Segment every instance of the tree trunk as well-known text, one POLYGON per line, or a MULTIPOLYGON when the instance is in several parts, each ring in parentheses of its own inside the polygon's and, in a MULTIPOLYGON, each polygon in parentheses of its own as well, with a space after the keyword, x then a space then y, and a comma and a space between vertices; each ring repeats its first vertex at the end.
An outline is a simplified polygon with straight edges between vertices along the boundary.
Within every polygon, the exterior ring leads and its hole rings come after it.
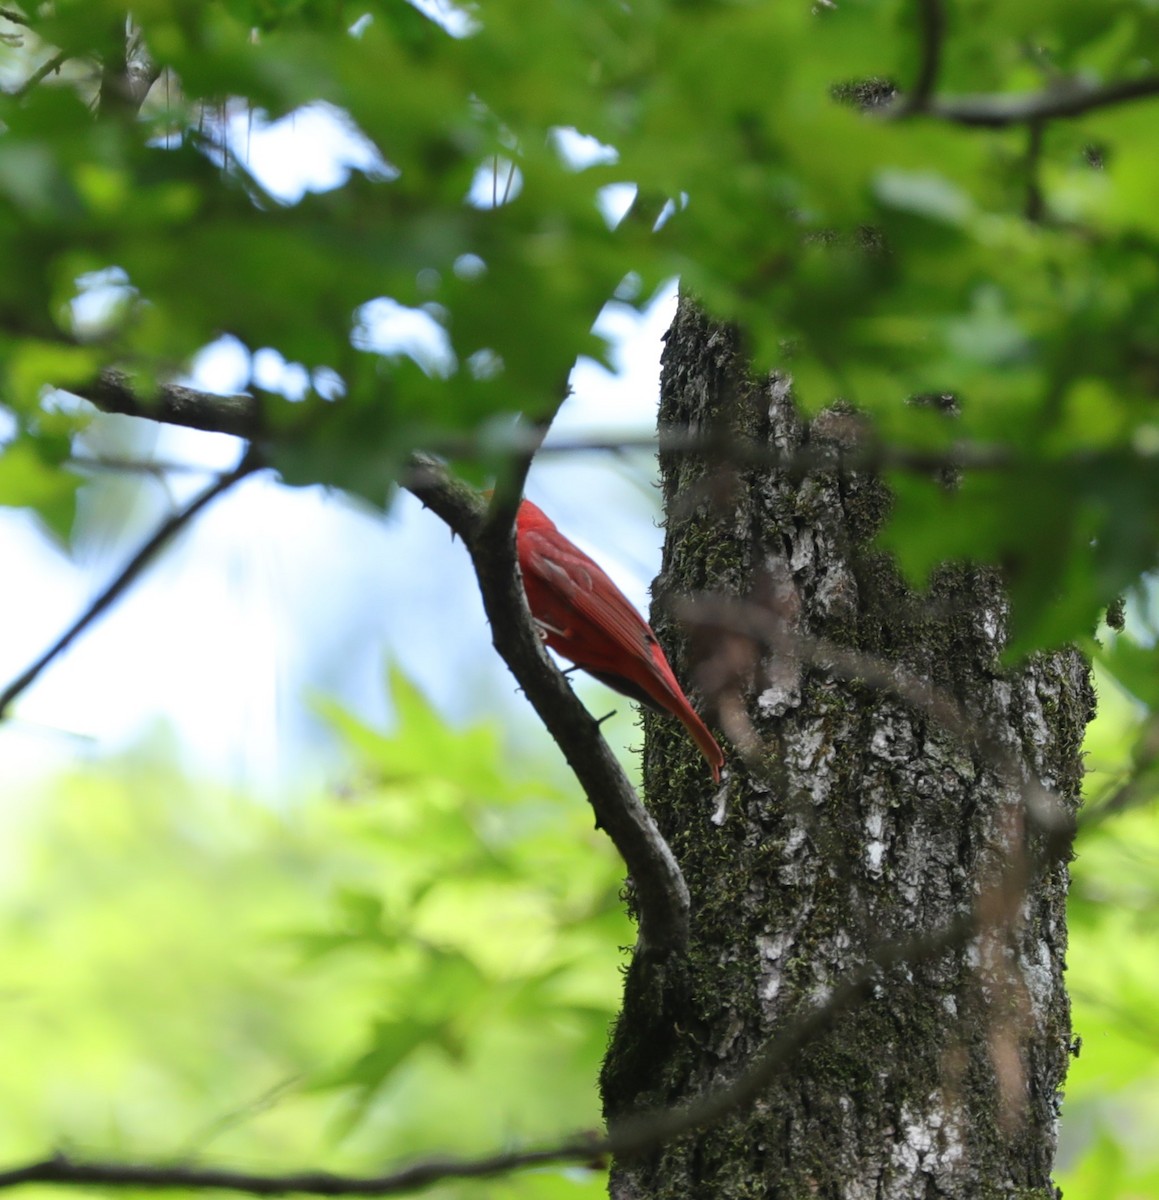
POLYGON ((754 1103, 653 1153, 615 1162, 609 1191, 618 1200, 760 1197, 887 1198, 1054 1196, 1050 1178, 1059 1103, 1070 1047, 1069 1005, 1063 984, 1068 850, 1041 853, 1042 840, 1027 823, 1023 782, 897 692, 834 669, 812 638, 869 656, 950 693, 976 728, 1071 808, 1078 804, 1083 730, 1094 709, 1086 662, 1073 649, 1036 657, 1015 673, 999 667, 1007 610, 997 576, 991 569, 947 564, 917 593, 871 540, 889 511, 889 491, 871 474, 839 472, 824 457, 856 441, 861 421, 848 411, 828 410, 808 424, 796 413, 784 377, 750 378, 733 336, 682 299, 664 354, 660 425, 768 449, 780 468, 670 453, 661 458, 668 526, 653 622, 677 664, 690 661, 672 598, 712 595, 774 619, 799 639, 774 657, 737 629, 704 637, 697 672, 682 672, 705 696, 719 691, 718 715, 733 744, 725 807, 717 804, 695 751, 672 722, 646 717, 645 789, 648 803, 682 865, 692 896, 692 943, 686 959, 658 967, 634 962, 602 1078, 609 1122, 635 1110, 681 1105, 736 1078, 787 1020, 820 1003, 884 944, 946 929, 975 912, 982 924, 950 945, 882 972, 869 997, 837 1016, 829 1031, 800 1050, 754 1103), (739 705, 729 703, 721 674, 747 665, 739 705))

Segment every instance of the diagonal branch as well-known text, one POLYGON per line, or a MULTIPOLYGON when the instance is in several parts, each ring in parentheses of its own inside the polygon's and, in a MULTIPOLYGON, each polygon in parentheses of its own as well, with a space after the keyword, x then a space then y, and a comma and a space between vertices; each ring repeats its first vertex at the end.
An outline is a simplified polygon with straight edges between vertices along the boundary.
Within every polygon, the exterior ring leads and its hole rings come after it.
POLYGON ((260 465, 253 452, 249 450, 233 470, 221 476, 186 507, 166 519, 112 581, 91 603, 82 615, 34 662, 0 693, 0 722, 6 717, 12 704, 75 639, 120 598, 142 573, 159 550, 179 531, 187 525, 211 502, 260 465))
POLYGON ((416 461, 417 474, 408 483, 410 490, 462 538, 474 565, 495 646, 567 760, 596 815, 598 825, 608 833, 623 858, 634 883, 639 914, 639 956, 661 958, 684 949, 688 936, 689 892, 675 858, 601 734, 599 726, 576 697, 564 676, 548 658, 531 620, 517 566, 512 516, 503 521, 483 512, 481 501, 470 489, 447 476, 433 460, 424 458, 416 461))
MULTIPOLYGON (((642 958, 662 958, 683 948, 688 938, 689 902, 687 887, 674 856, 605 741, 596 722, 574 694, 567 680, 545 653, 531 621, 516 564, 513 525, 525 464, 515 466, 519 491, 496 496, 496 508, 487 515, 476 491, 451 478, 436 458, 413 455, 404 484, 461 538, 472 558, 495 645, 574 772, 602 828, 608 833, 624 860, 634 884, 639 914, 639 953, 642 958)), ((262 416, 255 400, 248 396, 216 396, 181 387, 163 386, 155 405, 144 404, 133 392, 126 376, 107 370, 93 386, 75 391, 102 409, 221 432, 258 434, 262 416)))
POLYGON ((13 99, 23 98, 42 82, 49 75, 58 71, 61 67, 71 56, 66 51, 58 51, 36 69, 29 77, 10 93, 13 99))

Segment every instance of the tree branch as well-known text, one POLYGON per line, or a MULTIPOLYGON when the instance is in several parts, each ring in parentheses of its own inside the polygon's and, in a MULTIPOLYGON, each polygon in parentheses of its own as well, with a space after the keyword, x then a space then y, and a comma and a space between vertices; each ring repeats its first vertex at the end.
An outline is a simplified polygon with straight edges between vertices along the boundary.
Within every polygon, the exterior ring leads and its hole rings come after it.
POLYGON ((325 1196, 366 1195, 388 1195, 417 1190, 436 1182, 458 1178, 484 1178, 528 1166, 591 1157, 591 1149, 557 1147, 544 1151, 511 1152, 474 1160, 430 1159, 390 1174, 362 1177, 338 1175, 320 1171, 289 1172, 282 1174, 264 1174, 182 1164, 164 1165, 80 1161, 61 1155, 0 1173, 0 1190, 28 1184, 146 1188, 158 1190, 183 1189, 223 1189, 259 1195, 302 1193, 325 1196))
POLYGON ((1098 85, 1075 79, 1059 82, 1039 92, 986 94, 932 97, 920 106, 915 105, 903 94, 881 111, 886 117, 899 118, 921 113, 969 127, 1000 128, 1022 123, 1079 117, 1099 109, 1131 101, 1159 96, 1159 75, 1148 75, 1136 79, 1098 85))
POLYGON ((384 1196, 408 1192, 451 1179, 486 1178, 528 1167, 565 1162, 587 1162, 604 1155, 629 1156, 643 1153, 679 1136, 717 1121, 730 1112, 753 1102, 778 1073, 786 1069, 802 1051, 825 1035, 843 1013, 878 985, 882 972, 927 961, 966 943, 978 928, 978 919, 971 914, 932 934, 878 947, 863 966, 833 988, 825 1000, 789 1021, 784 1029, 769 1040, 751 1067, 738 1078, 679 1109, 654 1111, 626 1118, 604 1136, 592 1131, 578 1132, 546 1147, 502 1153, 474 1159, 431 1158, 389 1173, 367 1176, 340 1175, 317 1171, 265 1174, 178 1163, 167 1165, 82 1161, 59 1155, 0 1173, 0 1190, 31 1184, 166 1189, 225 1189, 257 1195, 279 1195, 293 1192, 325 1196, 384 1196))
POLYGON ((942 44, 945 28, 945 16, 940 0, 918 0, 918 12, 921 30, 921 59, 917 78, 911 91, 900 96, 893 106, 893 115, 899 117, 925 110, 935 89, 940 69, 942 44))
POLYGON ((422 457, 415 462, 416 473, 406 486, 462 539, 473 561, 495 646, 567 760, 596 815, 598 825, 608 833, 623 858, 634 883, 639 915, 638 956, 662 958, 683 949, 687 941, 690 902, 687 887, 673 854, 603 738, 599 726, 576 697, 565 677, 548 657, 532 623, 517 565, 512 517, 496 521, 494 513, 484 514, 480 499, 464 485, 449 478, 432 459, 422 457))
POLYGON ((246 453, 233 470, 221 476, 209 487, 202 492, 185 508, 166 519, 112 581, 91 603, 85 611, 56 642, 0 693, 0 721, 4 720, 12 704, 69 645, 122 595, 140 575, 157 552, 211 502, 260 465, 251 450, 246 453))
MULTIPOLYGON (((708 435, 676 429, 632 437, 570 439, 543 444, 543 430, 535 426, 513 428, 502 448, 522 460, 535 456, 583 453, 613 453, 635 448, 674 453, 702 454, 725 459, 735 465, 803 470, 821 466, 844 470, 906 470, 925 475, 947 470, 1000 470, 1016 468, 1025 462, 1008 447, 959 442, 946 451, 931 451, 868 441, 848 448, 803 447, 787 452, 760 442, 727 435, 708 435)), ((152 399, 141 399, 125 373, 109 368, 89 385, 70 386, 67 390, 105 412, 132 416, 205 431, 226 433, 249 440, 261 437, 266 429, 260 398, 249 394, 215 394, 176 384, 163 384, 152 399)), ((474 436, 447 436, 428 448, 449 458, 468 459, 495 454, 495 436, 489 432, 485 448, 474 436)))
MULTIPOLYGON (((574 694, 568 682, 546 654, 532 624, 516 565, 513 525, 518 494, 496 502, 503 504, 485 517, 482 501, 472 488, 451 479, 436 458, 416 454, 403 483, 462 539, 473 561, 495 646, 569 763, 596 815, 598 825, 608 833, 624 860, 635 886, 639 916, 639 955, 660 958, 683 949, 688 937, 689 901, 687 887, 674 856, 607 745, 596 722, 574 694)), ((146 405, 135 396, 124 374, 106 371, 94 385, 75 392, 104 410, 164 420, 196 428, 255 435, 260 429, 260 412, 251 396, 216 396, 169 384, 161 389, 156 405, 146 405)))
POLYGON ((71 57, 66 51, 58 51, 33 72, 27 79, 10 93, 11 98, 20 99, 30 92, 49 75, 57 71, 71 57))
POLYGON ((73 386, 67 389, 105 412, 132 416, 184 427, 228 434, 252 441, 264 432, 260 399, 246 394, 218 395, 172 383, 162 384, 153 400, 144 400, 134 391, 127 374, 108 368, 89 386, 73 386))

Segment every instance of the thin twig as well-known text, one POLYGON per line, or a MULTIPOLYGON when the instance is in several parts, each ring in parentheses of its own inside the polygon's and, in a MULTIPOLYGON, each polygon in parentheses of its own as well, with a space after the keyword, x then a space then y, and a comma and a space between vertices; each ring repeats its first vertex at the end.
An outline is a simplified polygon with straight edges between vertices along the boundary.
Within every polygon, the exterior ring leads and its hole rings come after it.
POLYGON ((109 456, 74 455, 64 461, 64 465, 79 471, 106 471, 143 474, 158 476, 173 474, 192 474, 209 475, 214 473, 212 468, 191 463, 160 459, 150 460, 109 456))
POLYGON ((4 7, 0 7, 0 17, 12 23, 27 27, 31 27, 31 21, 24 15, 16 10, 4 7))
POLYGON ((509 163, 509 169, 503 195, 502 202, 505 205, 509 201, 516 168, 515 162, 513 158, 509 163))
POLYGON ((1027 192, 1024 213, 1027 220, 1034 223, 1041 222, 1044 211, 1044 202, 1042 189, 1039 180, 1039 168, 1043 149, 1045 125, 1045 120, 1035 120, 1029 123, 1026 159, 1026 168, 1027 192))
POLYGON ((68 52, 58 51, 37 69, 18 87, 10 94, 12 98, 19 99, 26 95, 49 75, 57 71, 71 56, 68 52))
POLYGON ((66 1185, 164 1189, 226 1189, 258 1195, 278 1195, 292 1192, 328 1196, 401 1194, 452 1179, 486 1178, 533 1166, 567 1162, 586 1162, 604 1155, 629 1156, 645 1152, 686 1133, 711 1124, 753 1102, 778 1074, 786 1069, 801 1052, 825 1035, 844 1012, 867 995, 887 970, 932 959, 967 942, 978 926, 973 915, 961 918, 937 933, 877 947, 863 966, 831 991, 826 999, 793 1019, 770 1039, 751 1067, 734 1081, 677 1109, 657 1110, 623 1119, 607 1135, 584 1130, 548 1146, 469 1159, 431 1158, 390 1173, 368 1176, 339 1175, 318 1171, 266 1174, 184 1164, 160 1165, 82 1161, 59 1155, 0 1173, 0 1190, 33 1183, 66 1185))
POLYGON ((241 479, 258 468, 260 464, 252 451, 248 451, 235 468, 220 477, 185 508, 166 519, 111 582, 91 603, 80 617, 26 670, 8 685, 0 695, 0 722, 5 718, 11 705, 39 676, 83 631, 116 602, 140 575, 158 551, 209 504, 241 479))

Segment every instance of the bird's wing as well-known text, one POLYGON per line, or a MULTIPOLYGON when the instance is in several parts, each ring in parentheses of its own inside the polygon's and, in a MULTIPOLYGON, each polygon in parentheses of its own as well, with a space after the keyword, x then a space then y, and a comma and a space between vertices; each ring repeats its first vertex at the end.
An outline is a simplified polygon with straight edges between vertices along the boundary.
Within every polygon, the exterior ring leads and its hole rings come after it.
POLYGON ((527 558, 540 583, 551 589, 559 600, 586 624, 595 626, 622 651, 652 662, 651 646, 657 641, 648 625, 607 574, 589 557, 571 544, 534 532, 525 537, 527 558))
POLYGON ((688 702, 651 628, 605 572, 591 559, 551 527, 547 532, 529 528, 519 530, 520 557, 529 597, 534 593, 536 614, 547 634, 548 644, 604 683, 646 704, 672 713, 686 726, 709 763, 717 781, 725 759, 715 739, 688 702))

